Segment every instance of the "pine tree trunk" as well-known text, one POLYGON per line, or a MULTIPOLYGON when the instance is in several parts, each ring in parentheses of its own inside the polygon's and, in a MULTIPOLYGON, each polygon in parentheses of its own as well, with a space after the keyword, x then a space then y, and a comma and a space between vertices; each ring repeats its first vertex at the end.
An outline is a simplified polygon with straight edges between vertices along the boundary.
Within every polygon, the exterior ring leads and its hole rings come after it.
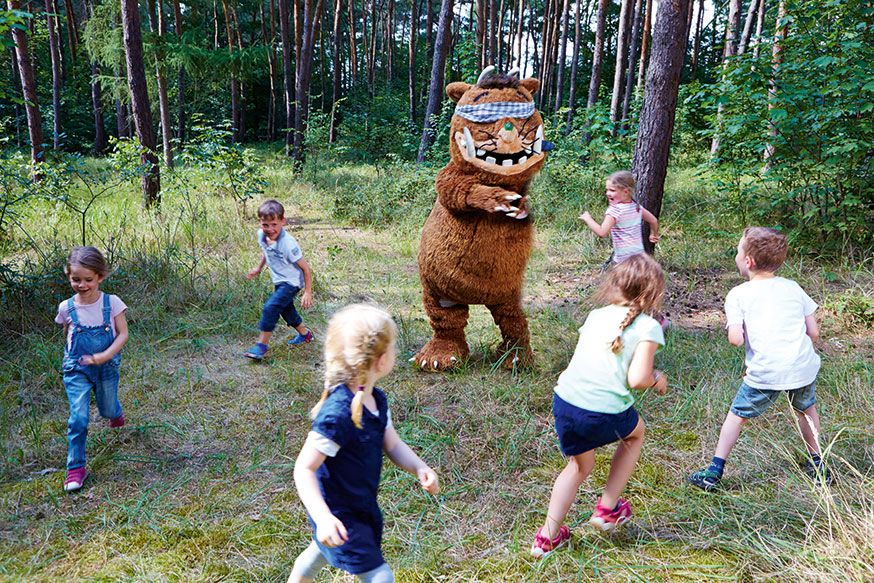
POLYGON ((54 0, 48 0, 46 3, 46 17, 48 29, 48 39, 49 43, 52 77, 52 101, 53 123, 53 149, 57 149, 60 147, 61 123, 61 88, 62 80, 60 46, 59 45, 59 34, 56 17, 57 11, 57 6, 54 0))
POLYGON ((67 29, 68 43, 70 47, 72 61, 75 63, 77 56, 77 52, 79 41, 78 27, 75 12, 71 0, 64 0, 67 29))
POLYGON ((410 25, 408 51, 408 79, 409 101, 409 117, 412 124, 415 124, 417 115, 416 69, 416 44, 418 33, 419 21, 418 8, 416 0, 410 0, 411 11, 410 16, 410 25))
POLYGON ((441 4, 437 34, 432 62, 429 95, 424 117, 423 131, 417 158, 419 164, 423 163, 427 152, 433 140, 432 117, 439 113, 444 87, 444 74, 450 36, 452 13, 452 0, 441 0, 441 4))
POLYGON ((587 102, 587 108, 594 106, 597 101, 600 88, 604 48, 604 42, 606 14, 611 0, 598 0, 598 7, 596 19, 595 44, 593 51, 593 57, 587 102))
POLYGON ((568 104, 568 112, 566 118, 566 123, 564 131, 564 135, 569 134, 572 128, 573 117, 575 112, 576 100, 577 78, 579 56, 581 40, 581 21, 580 23, 582 1, 577 0, 575 10, 575 22, 574 45, 573 56, 570 80, 570 92, 568 104))
POLYGON ((269 27, 269 38, 268 36, 266 19, 263 4, 259 3, 260 19, 260 26, 264 44, 267 46, 269 85, 270 94, 268 99, 267 122, 267 137, 270 142, 275 141, 276 137, 276 126, 277 90, 276 67, 275 34, 275 15, 274 0, 268 0, 269 27))
POLYGON ((486 65, 497 63, 498 58, 497 51, 497 22, 498 0, 489 0, 489 36, 488 40, 489 50, 489 61, 486 65))
POLYGON ((103 116, 103 111, 101 89, 98 79, 99 75, 99 66, 97 61, 92 61, 91 66, 91 76, 92 74, 91 87, 92 106, 93 112, 95 133, 94 144, 94 154, 101 155, 107 150, 107 139, 103 116))
POLYGON ((148 168, 142 179, 144 206, 149 207, 160 204, 160 175, 157 156, 155 154, 155 141, 144 66, 139 8, 137 0, 121 0, 121 11, 124 43, 126 58, 128 84, 137 136, 144 151, 141 156, 141 163, 148 168))
POLYGON ((652 16, 652 0, 646 0, 645 15, 643 29, 641 36, 641 47, 637 77, 637 87, 640 92, 643 88, 648 53, 652 16))
MULTIPOLYGON (((14 44, 10 46, 11 77, 12 89, 12 95, 23 95, 21 87, 21 77, 18 66, 14 44)), ((16 99, 13 105, 15 130, 15 143, 16 147, 20 147, 22 142, 21 135, 21 123, 22 113, 21 108, 22 100, 16 99)))
POLYGON ((636 79, 634 66, 637 58, 637 50, 640 30, 642 26, 643 10, 644 9, 642 0, 635 0, 634 16, 631 34, 626 71, 626 76, 621 119, 622 121, 622 128, 626 129, 629 116, 632 95, 634 90, 634 83, 636 79))
POLYGON ((316 0, 315 7, 312 0, 304 0, 301 47, 301 51, 298 55, 299 64, 295 92, 297 104, 295 115, 294 150, 295 168, 300 169, 305 158, 305 135, 308 118, 310 90, 313 60, 315 45, 315 37, 318 31, 322 9, 322 0, 316 0))
POLYGON ((765 11, 765 0, 760 0, 759 3, 758 14, 757 18, 755 42, 753 49, 753 61, 757 60, 759 55, 759 48, 761 41, 765 11))
MULTIPOLYGON (((187 123, 185 105, 185 96, 186 78, 184 66, 180 66, 177 77, 177 96, 178 124, 176 136, 180 143, 184 142, 186 135, 186 127, 187 123)), ((174 0, 174 27, 177 40, 181 42, 183 32, 182 27, 182 16, 180 0, 174 0)))
MULTIPOLYGON (((740 4, 741 0, 729 0, 729 13, 726 25, 725 41, 723 50, 722 73, 723 81, 725 78, 725 72, 730 58, 736 54, 736 44, 740 15, 740 4)), ((722 119, 724 104, 720 101, 717 107, 717 112, 715 124, 715 132, 711 144, 711 157, 715 157, 719 151, 722 119)))
MULTIPOLYGON (((170 122, 169 104, 166 81, 161 65, 162 57, 158 54, 155 61, 156 79, 159 101, 159 114, 164 160, 168 168, 173 168, 173 155, 171 143, 172 129, 170 122)), ((157 33, 160 38, 166 36, 166 25, 163 13, 163 0, 158 0, 157 11, 154 0, 148 0, 148 10, 151 33, 157 33)))
POLYGON ((294 93, 294 72, 292 68, 291 54, 292 50, 289 16, 288 0, 278 0, 279 10, 281 44, 284 76, 284 91, 286 118, 284 131, 285 133, 286 155, 291 156, 293 141, 293 129, 294 111, 293 107, 294 93))
POLYGON ((621 6, 616 49, 616 63, 614 71, 614 78, 610 112, 611 121, 613 122, 613 128, 612 132, 615 136, 621 110, 622 96, 624 84, 624 74, 627 63, 627 58, 631 23, 633 10, 632 5, 632 0, 622 0, 621 6))
MULTIPOLYGON (((569 0, 564 0, 562 9, 561 24, 561 37, 557 62, 556 79, 556 86, 554 110, 558 111, 561 105, 564 87, 563 86, 563 74, 566 62, 568 31, 569 5, 569 0)), ((580 1, 576 2, 578 10, 580 1)))
POLYGON ((695 40, 692 55, 691 65, 692 69, 691 75, 693 79, 697 79, 697 74, 701 43, 701 36, 703 32, 703 24, 704 0, 699 0, 698 11, 695 40))
POLYGON ((340 50, 342 42, 341 22, 342 0, 334 0, 333 31, 333 74, 332 95, 331 118, 329 133, 329 142, 332 143, 336 142, 337 118, 341 87, 341 69, 340 50))
POLYGON ((747 48, 752 30, 752 24, 758 2, 757 0, 750 0, 746 17, 743 29, 738 46, 737 55, 743 55, 747 48))
MULTIPOLYGON (((666 174, 674 123, 679 83, 686 47, 685 31, 689 0, 661 0, 659 4, 653 31, 652 50, 647 74, 644 101, 640 115, 637 140, 633 156, 632 171, 636 180, 640 204, 656 216, 660 216, 666 174)), ((643 239, 646 250, 652 254, 654 246, 649 240, 649 224, 643 223, 643 239)))
MULTIPOLYGON (((31 145, 31 160, 35 165, 43 160, 43 136, 40 111, 37 98, 37 89, 33 66, 31 62, 27 39, 27 33, 19 28, 12 28, 12 35, 15 47, 18 68, 27 118, 29 134, 31 145)), ((21 11, 20 0, 7 0, 7 10, 21 11)))

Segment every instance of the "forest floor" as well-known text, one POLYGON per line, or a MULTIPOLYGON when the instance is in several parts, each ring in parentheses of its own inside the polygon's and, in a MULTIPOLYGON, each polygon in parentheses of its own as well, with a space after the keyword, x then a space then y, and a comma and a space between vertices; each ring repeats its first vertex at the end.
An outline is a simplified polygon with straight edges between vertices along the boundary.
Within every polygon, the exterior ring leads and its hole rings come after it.
MULTIPOLYGON (((746 430, 728 464, 724 489, 707 495, 685 484, 685 476, 708 462, 742 371, 743 351, 729 345, 722 329, 722 304, 727 290, 741 282, 732 262, 738 230, 703 238, 706 227, 671 221, 670 185, 659 257, 669 277, 666 311, 674 322, 656 362, 671 378, 666 396, 642 392, 636 403, 649 428, 642 458, 626 490, 634 511, 633 520, 612 537, 594 533, 586 524, 605 480, 613 447, 603 448, 569 515, 572 545, 538 562, 528 552, 534 532, 543 520, 553 480, 565 462, 558 449, 551 416, 552 387, 571 356, 609 247, 586 230, 541 226, 526 278, 525 301, 537 359, 535 367, 513 373, 493 365, 499 334, 484 307, 473 307, 467 330, 471 359, 451 374, 425 374, 406 361, 431 335, 421 303, 416 261, 418 226, 361 229, 333 218, 329 197, 317 188, 292 180, 284 169, 272 169, 267 194, 288 203, 289 232, 298 240, 315 274, 315 307, 301 314, 316 333, 316 342, 289 350, 281 328, 267 361, 256 365, 240 355, 252 342, 261 304, 271 289, 266 276, 248 283, 242 277, 257 262, 256 221, 223 199, 201 200, 204 212, 187 214, 185 200, 166 195, 164 217, 144 216, 133 193, 119 193, 97 210, 94 237, 104 247, 123 236, 128 241, 115 260, 125 265, 102 286, 128 302, 131 338, 124 352, 120 395, 128 425, 113 431, 93 410, 88 445, 90 478, 81 492, 68 495, 62 491, 67 405, 60 376, 61 332, 50 323, 57 302, 69 295, 58 269, 45 304, 25 309, 28 325, 0 343, 0 580, 85 580, 284 581, 311 534, 292 481, 293 462, 309 428, 308 412, 322 389, 321 342, 329 315, 345 304, 368 299, 387 307, 399 324, 399 364, 384 384, 399 433, 439 474, 442 490, 435 499, 422 492, 414 478, 386 464, 379 498, 385 517, 384 553, 399 582, 757 580, 861 581, 874 579, 874 394, 871 390, 874 333, 841 310, 848 292, 871 294, 872 269, 792 259, 784 269, 821 305, 823 367, 817 385, 824 442, 836 480, 830 490, 815 486, 800 470, 801 441, 788 404, 782 402, 746 430), (138 238, 154 240, 167 257, 136 247, 138 238), (165 266, 187 264, 189 280, 165 266)), ((30 224, 36 241, 74 240, 68 219, 35 209, 30 224)), ((325 569, 318 581, 348 581, 339 571, 325 569)))

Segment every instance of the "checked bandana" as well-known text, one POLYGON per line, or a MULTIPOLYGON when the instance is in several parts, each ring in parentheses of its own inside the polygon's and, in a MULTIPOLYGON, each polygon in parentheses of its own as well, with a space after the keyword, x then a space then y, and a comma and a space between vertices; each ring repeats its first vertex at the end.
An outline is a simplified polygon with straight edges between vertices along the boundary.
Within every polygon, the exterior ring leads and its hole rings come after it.
POLYGON ((505 118, 527 118, 534 114, 535 107, 533 102, 493 102, 474 105, 457 105, 454 113, 474 123, 487 123, 496 121, 505 118))

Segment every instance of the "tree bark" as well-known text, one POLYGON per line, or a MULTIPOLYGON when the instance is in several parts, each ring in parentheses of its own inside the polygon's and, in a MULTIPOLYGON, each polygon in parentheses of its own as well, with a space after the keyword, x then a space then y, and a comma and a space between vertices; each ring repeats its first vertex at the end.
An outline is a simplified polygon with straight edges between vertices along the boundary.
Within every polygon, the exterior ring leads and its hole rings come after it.
MULTIPOLYGON (((38 103, 36 83, 33 66, 30 59, 26 32, 18 28, 12 28, 12 32, 26 113, 31 147, 31 160, 35 164, 43 161, 43 137, 40 111, 38 103)), ((7 0, 7 10, 21 11, 20 0, 7 0)))
MULTIPOLYGON (((562 9, 561 36, 557 65, 556 76, 556 89, 554 110, 558 111, 560 107, 564 88, 563 85, 563 73, 566 61, 568 32, 569 4, 569 0, 564 0, 562 9)), ((581 0, 576 1, 578 11, 581 0)))
POLYGON ((341 88, 341 69, 340 50, 342 43, 341 20, 342 4, 342 0, 334 0, 333 31, 333 45, 332 49, 333 65, 332 103, 331 110, 331 119, 329 131, 329 142, 333 144, 336 140, 337 119, 341 88))
POLYGON ((626 128, 630 110, 631 100, 634 89, 634 83, 636 79, 634 66, 637 58, 637 50, 640 30, 642 25, 643 11, 644 8, 642 0, 635 0, 634 16, 629 46, 627 67, 621 119, 622 121, 622 129, 626 128))
POLYGON ((57 28, 57 3, 53 0, 47 0, 45 4, 52 75, 52 101, 53 123, 53 149, 58 149, 60 145, 61 125, 61 87, 62 83, 61 60, 59 41, 59 32, 57 28))
MULTIPOLYGON (((177 77, 177 98, 178 120, 177 134, 176 136, 180 143, 184 142, 186 135, 186 127, 187 123, 185 105, 185 98, 186 76, 184 67, 180 66, 177 77)), ((181 42, 183 33, 182 26, 182 15, 181 11, 180 0, 174 0, 174 26, 177 39, 181 42)))
POLYGON ((703 22, 704 0, 699 0, 695 39, 691 61, 692 72, 691 73, 692 79, 697 79, 698 62, 699 58, 701 43, 701 36, 703 32, 703 22))
POLYGON ((423 131, 417 158, 419 164, 423 163, 427 152, 433 140, 432 119, 440 110, 440 105, 444 91, 444 73, 449 41, 452 15, 452 0, 441 0, 441 4, 437 34, 432 62, 429 96, 424 116, 423 131))
POLYGON ((624 84, 624 75, 627 59, 630 31, 633 10, 632 5, 632 0, 622 0, 618 29, 618 33, 616 49, 616 63, 614 73, 613 91, 611 101, 610 116, 613 123, 613 132, 614 136, 616 132, 616 125, 619 120, 621 110, 622 96, 624 84))
MULTIPOLYGON (((722 79, 725 80, 725 71, 728 65, 729 59, 736 54, 736 39, 739 26, 740 12, 740 4, 741 0, 729 0, 729 13, 726 28, 722 65, 722 79)), ((715 132, 712 140, 710 153, 712 158, 717 155, 720 145, 720 139, 722 116, 724 108, 724 104, 720 101, 717 106, 717 112, 715 124, 715 132)))
POLYGON ((652 14, 652 0, 646 0, 644 25, 641 37, 641 47, 637 77, 637 85, 639 91, 643 88, 649 44, 649 40, 651 28, 652 14))
POLYGON ((121 11, 124 43, 126 58, 128 84, 137 136, 143 150, 140 161, 147 169, 142 178, 144 205, 150 207, 160 203, 160 176, 157 156, 155 154, 155 141, 144 66, 140 18, 137 0, 121 0, 121 11))
POLYGON ((758 60, 759 48, 761 41, 765 11, 765 0, 760 0, 759 4, 756 29, 756 36, 755 43, 753 47, 753 60, 758 60))
POLYGON ((737 55, 743 55, 748 45, 752 29, 752 24, 758 2, 757 0, 750 0, 743 29, 738 46, 737 55))
POLYGON ((587 102, 587 108, 594 106, 597 101, 600 88, 602 67, 604 48, 604 40, 606 13, 611 0, 598 0, 598 7, 596 19, 595 44, 593 51, 593 60, 587 102))
POLYGON ((416 46, 419 24, 418 6, 416 0, 410 0, 411 11, 410 16, 410 25, 408 51, 408 79, 409 101, 409 117, 412 124, 415 124, 417 115, 416 69, 416 46))
POLYGON ((64 0, 67 29, 68 43, 70 47, 72 61, 75 63, 77 56, 77 50, 80 38, 79 39, 78 27, 75 13, 71 0, 64 0))
MULTIPOLYGON (((163 55, 156 54, 155 61, 156 81, 159 100, 159 115, 164 161, 168 168, 173 168, 173 153, 171 144, 172 128, 170 121, 169 104, 167 86, 162 67, 163 55)), ((148 10, 150 30, 162 39, 166 34, 166 23, 163 13, 163 1, 159 0, 156 7, 155 0, 148 0, 148 10)))
POLYGON ((267 139, 272 142, 276 139, 276 105, 277 101, 276 88, 277 83, 276 76, 275 28, 275 12, 273 0, 268 0, 269 27, 269 36, 268 38, 267 18, 264 12, 264 5, 259 2, 260 22, 261 35, 264 43, 267 48, 267 54, 269 81, 269 93, 267 113, 267 139))
POLYGON ((280 40, 281 44, 284 78, 284 90, 286 119, 284 132, 285 132, 286 155, 290 156, 292 152, 293 138, 293 128, 294 112, 293 105, 294 93, 293 89, 294 83, 294 72, 292 68, 291 54, 292 50, 288 0, 278 0, 280 27, 280 40))
POLYGON ((775 151, 774 141, 779 135, 778 129, 776 123, 771 119, 771 113, 776 107, 776 102, 778 91, 777 79, 783 59, 782 50, 782 44, 788 33, 788 23, 784 22, 786 13, 784 0, 780 0, 778 4, 775 33, 772 48, 772 75, 769 82, 768 101, 769 125, 769 133, 771 140, 766 146, 764 153, 764 159, 766 164, 766 168, 770 167, 775 151))
POLYGON ((322 7, 322 0, 315 0, 315 7, 312 0, 304 0, 301 47, 301 51, 298 55, 299 63, 295 90, 297 105, 295 112, 294 157, 296 167, 300 168, 304 160, 305 135, 308 118, 311 77, 314 51, 315 38, 321 17, 322 7))
MULTIPOLYGON (((14 43, 10 48, 11 76, 11 80, 13 88, 12 95, 23 95, 21 87, 21 76, 18 67, 14 43)), ((20 100, 16 99, 13 105, 15 130, 15 143, 16 147, 20 147, 22 142, 21 135, 21 123, 22 113, 20 100)))
MULTIPOLYGON (((679 83, 686 47, 685 30, 689 0, 662 0, 659 4, 653 32, 652 52, 647 73, 644 101, 640 116, 637 140, 633 156, 632 171, 636 180, 640 204, 656 216, 660 216, 666 174, 674 123, 679 83)), ((654 246, 649 240, 649 225, 643 223, 643 239, 646 250, 652 254, 654 246)))
POLYGON ((577 0, 575 10, 575 22, 574 45, 571 70, 568 106, 564 135, 569 134, 572 128, 573 117, 575 112, 576 100, 577 78, 579 56, 581 40, 581 23, 580 21, 582 0, 577 0))
POLYGON ((488 0, 489 4, 489 34, 488 43, 489 49, 488 62, 486 65, 497 63, 498 59, 497 50, 497 37, 498 33, 497 28, 497 17, 498 5, 497 0, 488 0))
POLYGON ((231 115, 233 130, 233 140, 236 142, 242 142, 242 136, 241 93, 239 81, 234 61, 235 45, 231 12, 227 0, 221 0, 223 10, 229 58, 230 84, 231 115))

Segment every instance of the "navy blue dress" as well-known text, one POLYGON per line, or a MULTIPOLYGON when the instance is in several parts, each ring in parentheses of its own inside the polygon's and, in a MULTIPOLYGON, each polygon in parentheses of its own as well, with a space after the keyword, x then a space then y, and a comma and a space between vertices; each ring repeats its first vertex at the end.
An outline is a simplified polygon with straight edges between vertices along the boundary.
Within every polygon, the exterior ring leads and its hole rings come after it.
POLYGON ((331 565, 354 575, 375 569, 385 563, 381 550, 383 522, 377 499, 382 463, 384 434, 388 421, 388 403, 385 395, 378 387, 372 390, 380 414, 374 414, 365 407, 362 416, 362 429, 356 428, 351 418, 351 404, 354 394, 346 385, 338 385, 332 390, 312 424, 313 431, 331 440, 341 447, 334 456, 328 456, 316 473, 322 495, 331 511, 345 526, 349 540, 341 546, 329 548, 319 543, 315 536, 315 525, 310 517, 315 539, 322 554, 331 565))

